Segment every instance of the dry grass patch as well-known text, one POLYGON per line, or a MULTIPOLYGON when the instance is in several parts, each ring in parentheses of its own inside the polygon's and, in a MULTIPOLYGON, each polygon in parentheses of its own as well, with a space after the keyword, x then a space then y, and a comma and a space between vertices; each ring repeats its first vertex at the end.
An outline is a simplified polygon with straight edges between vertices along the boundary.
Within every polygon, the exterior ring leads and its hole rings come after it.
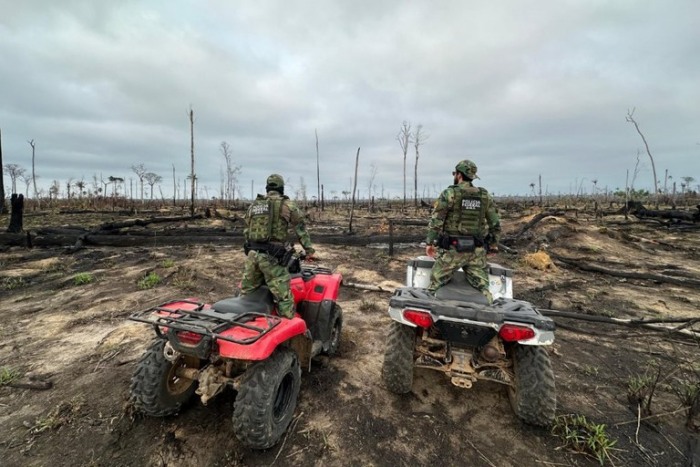
POLYGON ((538 251, 538 252, 530 254, 526 254, 523 258, 523 262, 528 266, 534 269, 543 271, 552 270, 556 270, 556 267, 553 262, 550 256, 546 252, 542 251, 538 251))

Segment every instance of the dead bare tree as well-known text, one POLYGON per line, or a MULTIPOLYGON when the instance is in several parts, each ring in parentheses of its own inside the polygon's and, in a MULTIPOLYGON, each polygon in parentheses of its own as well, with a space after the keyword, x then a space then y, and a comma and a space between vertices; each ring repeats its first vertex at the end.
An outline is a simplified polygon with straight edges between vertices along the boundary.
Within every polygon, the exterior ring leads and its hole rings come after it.
POLYGON ((226 179, 224 193, 224 197, 226 201, 231 201, 234 195, 234 185, 233 181, 235 169, 232 164, 232 152, 230 146, 226 141, 222 141, 220 145, 220 150, 225 160, 226 164, 226 179))
POLYGON ((38 203, 38 192, 36 184, 35 160, 35 144, 33 139, 29 141, 28 142, 32 149, 32 177, 33 181, 34 197, 37 201, 38 203))
POLYGON ((136 174, 138 178, 140 183, 141 193, 140 198, 142 203, 144 202, 143 195, 143 187, 144 177, 147 171, 144 165, 145 164, 137 164, 139 165, 134 165, 131 167, 132 171, 136 174))
POLYGON ((66 185, 67 198, 70 202, 72 189, 73 183, 73 178, 71 177, 67 180, 66 185))
POLYGON ((641 153, 638 149, 637 152, 636 161, 630 184, 630 189, 633 193, 636 180, 636 179, 639 175, 640 172, 642 168, 642 164, 640 159, 641 155, 641 153))
POLYGON ((352 233, 352 226, 354 211, 355 203, 355 199, 357 184, 357 177, 359 161, 360 147, 358 147, 357 154, 356 153, 355 173, 353 185, 352 198, 351 210, 349 224, 349 232, 352 233))
POLYGON ((633 107, 632 111, 628 111, 626 118, 626 121, 634 124, 636 130, 642 139, 651 162, 654 181, 654 197, 656 201, 657 208, 658 210, 658 200, 659 202, 658 193, 659 193, 658 186, 658 181, 656 173, 654 160, 652 155, 648 144, 644 136, 639 127, 639 125, 633 117, 635 109, 633 107))
POLYGON ((429 139, 429 135, 424 134, 422 131, 422 124, 419 124, 416 129, 413 135, 413 139, 415 151, 414 181, 414 206, 418 208, 418 177, 417 173, 419 157, 419 147, 424 144, 425 140, 429 139))
POLYGON ((30 197, 28 196, 29 188, 32 183, 32 179, 31 175, 25 172, 23 172, 20 177, 21 179, 25 184, 25 198, 27 199, 30 197))
POLYGON ((177 186, 176 179, 175 169, 175 165, 173 164, 172 163, 173 181, 173 207, 177 206, 176 205, 177 186))
POLYGON ((162 176, 159 175, 152 172, 149 172, 144 175, 145 180, 149 184, 150 188, 150 200, 154 199, 153 198, 153 188, 155 184, 159 184, 162 180, 162 176))
POLYGON ((194 114, 191 105, 188 113, 190 122, 191 140, 191 175, 190 173, 191 181, 191 198, 190 213, 193 218, 195 214, 195 187, 196 183, 195 166, 194 139, 194 114))
POLYGON ((320 162, 319 145, 317 129, 315 129, 316 146, 317 160, 317 187, 318 191, 317 196, 317 201, 319 204, 321 211, 323 211, 323 202, 321 194, 320 173, 320 162))
POLYGON ((368 197, 371 199, 376 188, 375 183, 376 176, 378 172, 378 168, 376 164, 372 163, 371 165, 370 163, 370 176, 368 182, 368 197))
POLYGON ((2 156, 2 135, 0 129, 0 214, 8 214, 7 206, 5 200, 6 195, 4 185, 4 178, 2 175, 2 170, 4 166, 2 156))
POLYGON ((6 164, 3 168, 4 172, 10 177, 11 181, 11 194, 17 193, 17 179, 21 177, 25 173, 25 169, 18 164, 11 163, 13 164, 6 164))
POLYGON ((411 126, 409 122, 403 121, 402 125, 399 132, 397 136, 397 140, 401 148, 403 155, 403 209, 406 205, 406 160, 409 144, 413 142, 411 135, 411 126))

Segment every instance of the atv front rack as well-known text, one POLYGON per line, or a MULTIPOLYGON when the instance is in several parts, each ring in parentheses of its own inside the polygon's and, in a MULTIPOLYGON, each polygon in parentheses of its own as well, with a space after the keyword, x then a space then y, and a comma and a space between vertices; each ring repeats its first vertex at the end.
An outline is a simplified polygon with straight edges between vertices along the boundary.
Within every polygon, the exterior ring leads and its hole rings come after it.
POLYGON ((248 312, 238 314, 222 313, 217 312, 210 308, 205 308, 206 304, 202 302, 189 300, 172 301, 134 313, 128 317, 131 320, 152 325, 159 336, 167 338, 174 347, 184 346, 189 354, 201 348, 202 352, 207 351, 216 339, 243 345, 249 345, 256 342, 275 328, 281 321, 280 317, 262 313, 248 312), (246 329, 254 334, 241 338, 234 338, 220 333, 233 328, 246 329), (185 343, 182 338, 177 335, 177 331, 193 333, 202 336, 197 343, 185 343), (264 318, 265 327, 253 325, 248 323, 259 319, 264 318), (184 309, 182 305, 190 305, 184 309))

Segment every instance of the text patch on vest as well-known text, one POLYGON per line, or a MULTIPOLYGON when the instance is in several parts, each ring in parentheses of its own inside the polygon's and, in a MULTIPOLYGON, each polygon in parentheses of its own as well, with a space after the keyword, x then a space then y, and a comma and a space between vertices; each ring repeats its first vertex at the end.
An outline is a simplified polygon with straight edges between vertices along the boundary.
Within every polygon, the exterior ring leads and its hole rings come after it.
POLYGON ((251 209, 251 215, 256 216, 254 215, 258 215, 267 214, 269 211, 269 207, 267 203, 263 204, 254 204, 251 209))
POLYGON ((463 210, 480 210, 481 208, 481 200, 479 199, 464 199, 462 200, 462 204, 461 206, 463 210))

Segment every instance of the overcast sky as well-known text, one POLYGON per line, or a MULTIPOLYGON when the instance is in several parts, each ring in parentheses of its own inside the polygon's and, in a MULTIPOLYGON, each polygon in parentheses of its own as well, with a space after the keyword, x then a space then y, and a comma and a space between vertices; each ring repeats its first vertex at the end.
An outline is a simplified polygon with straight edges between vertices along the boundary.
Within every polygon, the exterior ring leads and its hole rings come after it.
MULTIPOLYGON (((93 174, 136 179, 130 166, 140 164, 163 177, 163 194, 172 194, 172 163, 180 181, 189 173, 189 105, 195 110, 196 169, 201 191, 217 197, 224 160, 218 148, 222 140, 230 143, 244 197, 251 197, 251 180, 259 193, 268 174, 280 172, 295 191, 304 177, 309 197, 317 191, 314 129, 318 130, 322 180, 327 198, 351 188, 356 150, 361 147, 358 186, 366 196, 373 163, 377 195, 402 196, 403 157, 396 138, 403 120, 422 125, 429 137, 419 154, 419 193, 432 196, 450 183, 456 162, 467 157, 479 165, 480 185, 499 195, 528 193, 540 173, 549 193, 568 192, 577 183, 589 192, 595 179, 602 188, 624 187, 626 170, 634 171, 638 151, 642 151, 638 188, 653 187, 652 170, 641 139, 625 116, 631 108, 655 156, 658 178, 663 181, 665 170, 678 182, 686 175, 700 180, 700 8, 698 0, 535 1, 503 0, 495 2, 439 1, 158 1, 0 0, 0 119, 4 162, 31 168, 31 138, 36 142, 36 172, 44 189, 54 180, 91 180, 93 174)), ((408 154, 408 186, 413 187, 414 148, 408 154)))

